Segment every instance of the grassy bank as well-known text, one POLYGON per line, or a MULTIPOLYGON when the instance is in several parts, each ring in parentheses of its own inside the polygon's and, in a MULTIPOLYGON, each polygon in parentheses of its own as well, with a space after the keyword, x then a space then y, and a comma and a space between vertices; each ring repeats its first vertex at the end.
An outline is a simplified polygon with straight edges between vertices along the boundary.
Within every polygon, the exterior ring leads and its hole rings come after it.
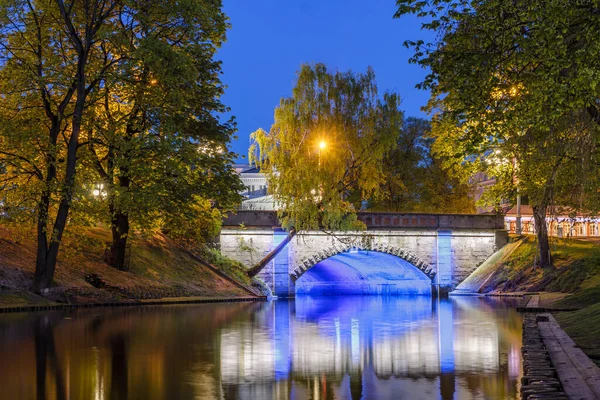
POLYGON ((600 286, 600 248, 597 244, 580 240, 551 238, 551 247, 553 263, 551 268, 541 269, 534 265, 537 249, 537 244, 534 236, 526 236, 520 239, 516 238, 511 239, 522 242, 509 256, 501 260, 500 264, 493 274, 482 287, 481 291, 485 293, 494 292, 537 291, 575 293, 591 287, 600 286))
MULTIPOLYGON (((249 296, 249 293, 201 263, 171 240, 163 235, 158 234, 146 236, 136 235, 131 236, 130 270, 126 272, 115 270, 104 263, 104 251, 110 239, 110 230, 97 227, 70 227, 69 233, 63 239, 53 287, 49 295, 41 297, 29 291, 33 277, 36 247, 33 232, 4 224, 0 228, 0 307, 28 305, 47 305, 57 303, 83 303, 122 302, 147 299, 192 297, 230 297, 249 296)), ((240 271, 242 266, 221 257, 216 253, 207 253, 210 262, 214 261, 219 269, 244 284, 251 284, 240 271)))
MULTIPOLYGON (((499 261, 481 288, 483 293, 500 292, 551 292, 552 294, 541 297, 548 302, 543 306, 567 309, 579 309, 575 311, 556 313, 556 318, 563 328, 573 339, 596 363, 600 364, 600 247, 598 243, 583 240, 551 238, 551 248, 553 259, 553 268, 541 269, 534 266, 534 262, 537 248, 534 236, 528 236, 520 239, 513 236, 512 240, 520 243, 511 253, 499 261), (566 293, 565 297, 555 294, 558 292, 566 293)), ((490 271, 489 266, 485 271, 490 271)))

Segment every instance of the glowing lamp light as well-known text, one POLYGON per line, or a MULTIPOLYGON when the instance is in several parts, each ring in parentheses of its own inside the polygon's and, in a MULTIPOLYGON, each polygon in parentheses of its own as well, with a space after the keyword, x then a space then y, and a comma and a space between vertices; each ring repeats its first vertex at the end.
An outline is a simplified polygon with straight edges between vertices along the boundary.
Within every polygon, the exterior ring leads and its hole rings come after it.
POLYGON ((325 149, 326 145, 326 142, 324 141, 320 141, 319 146, 320 149, 325 149))
POLYGON ((102 198, 106 197, 106 192, 104 189, 104 185, 102 184, 97 184, 93 190, 92 191, 92 195, 95 197, 102 197, 102 198))

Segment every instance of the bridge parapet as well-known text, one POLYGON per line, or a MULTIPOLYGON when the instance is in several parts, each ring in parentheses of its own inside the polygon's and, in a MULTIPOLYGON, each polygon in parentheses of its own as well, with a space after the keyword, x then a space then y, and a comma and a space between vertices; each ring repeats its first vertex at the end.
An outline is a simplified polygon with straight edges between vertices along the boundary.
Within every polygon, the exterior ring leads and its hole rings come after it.
MULTIPOLYGON (((356 217, 370 229, 392 229, 396 228, 403 229, 409 228, 442 229, 504 229, 504 218, 500 215, 462 214, 428 214, 406 213, 360 212, 359 212, 356 217)), ((281 225, 275 211, 263 211, 241 210, 234 214, 228 214, 223 221, 223 227, 234 227, 238 226, 271 228, 281 225)))

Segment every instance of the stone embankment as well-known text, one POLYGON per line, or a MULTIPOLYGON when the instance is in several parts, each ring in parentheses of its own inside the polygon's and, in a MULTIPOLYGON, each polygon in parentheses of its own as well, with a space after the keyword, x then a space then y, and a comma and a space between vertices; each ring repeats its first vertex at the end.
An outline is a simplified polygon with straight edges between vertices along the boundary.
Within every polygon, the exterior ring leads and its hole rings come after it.
POLYGON ((267 296, 241 297, 234 297, 230 298, 222 297, 203 297, 197 296, 195 297, 169 298, 140 300, 134 300, 115 302, 82 303, 80 304, 61 304, 55 303, 44 305, 34 305, 4 306, 0 305, 0 313, 25 312, 48 311, 73 309, 84 308, 113 307, 145 306, 158 305, 176 305, 232 302, 246 302, 267 301, 267 296))
POLYGON ((521 389, 521 398, 525 400, 565 400, 569 399, 586 400, 600 399, 600 369, 583 353, 560 327, 551 314, 525 315, 523 326, 523 345, 522 349, 524 373, 521 389))
POLYGON ((556 371, 553 365, 548 351, 544 345, 537 322, 536 317, 532 315, 528 315, 524 317, 523 328, 522 350, 523 360, 523 366, 524 376, 522 377, 521 398, 525 400, 551 399, 554 400, 568 400, 567 396, 563 390, 556 371))

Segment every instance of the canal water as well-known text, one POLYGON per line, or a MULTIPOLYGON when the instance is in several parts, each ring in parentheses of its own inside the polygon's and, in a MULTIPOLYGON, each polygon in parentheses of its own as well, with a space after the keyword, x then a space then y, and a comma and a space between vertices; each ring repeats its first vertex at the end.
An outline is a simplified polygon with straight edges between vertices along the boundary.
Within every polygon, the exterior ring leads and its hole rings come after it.
POLYGON ((517 399, 521 371, 520 347, 522 319, 511 304, 489 298, 461 297, 440 300, 422 296, 409 297, 381 296, 315 297, 303 296, 289 301, 281 300, 264 303, 233 303, 87 309, 40 313, 0 314, 0 399, 183 399, 461 399, 517 399))

